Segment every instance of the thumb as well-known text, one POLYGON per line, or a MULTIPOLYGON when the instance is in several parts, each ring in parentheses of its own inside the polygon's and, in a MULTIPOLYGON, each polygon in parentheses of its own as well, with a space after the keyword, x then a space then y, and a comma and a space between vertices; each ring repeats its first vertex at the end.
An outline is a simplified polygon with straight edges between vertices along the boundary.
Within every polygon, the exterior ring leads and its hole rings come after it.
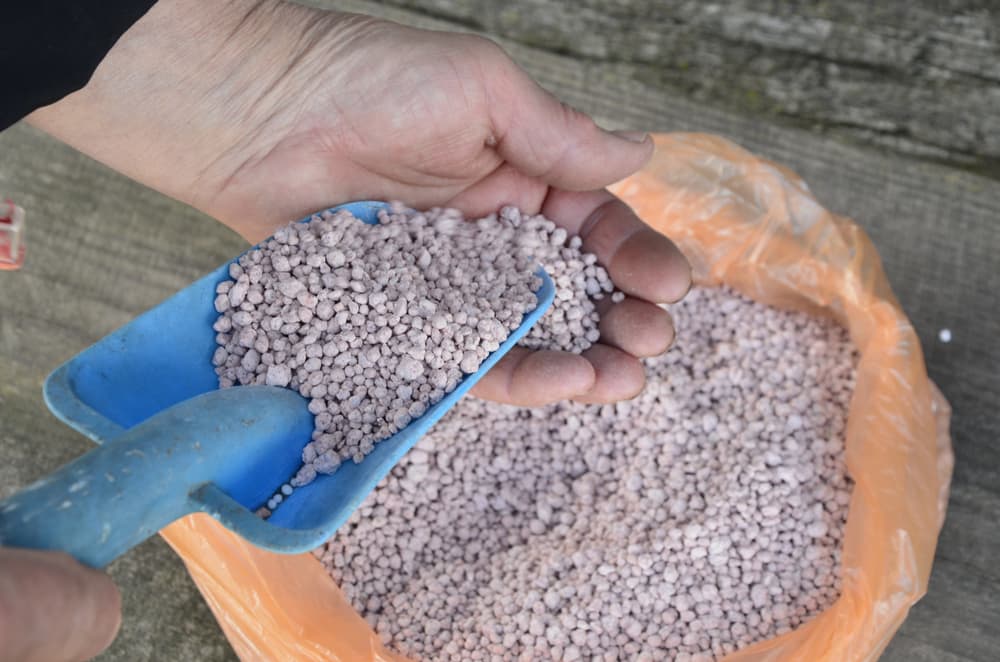
POLYGON ((90 659, 105 649, 116 636, 120 623, 120 594, 108 575, 82 565, 63 553, 0 547, 0 659, 25 661, 52 661, 67 662, 90 659))
POLYGON ((561 102, 541 87, 505 55, 499 66, 505 70, 486 81, 492 103, 490 112, 496 140, 496 149, 501 157, 525 175, 541 179, 550 186, 566 190, 590 190, 602 188, 631 174, 643 166, 653 153, 654 146, 650 137, 643 133, 605 131, 596 125, 593 119, 561 102))

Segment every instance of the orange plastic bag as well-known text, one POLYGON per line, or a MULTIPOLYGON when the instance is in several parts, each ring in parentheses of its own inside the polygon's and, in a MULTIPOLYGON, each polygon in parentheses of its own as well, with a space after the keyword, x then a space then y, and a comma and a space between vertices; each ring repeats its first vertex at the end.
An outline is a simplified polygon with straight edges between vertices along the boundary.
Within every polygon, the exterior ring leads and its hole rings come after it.
MULTIPOLYGON (((613 188, 642 218, 677 242, 694 266, 697 283, 708 285, 726 284, 762 303, 832 316, 847 327, 860 352, 856 390, 850 408, 847 435, 847 464, 855 483, 844 540, 842 594, 832 607, 795 631, 730 655, 728 661, 789 660, 876 660, 914 603, 924 594, 945 509, 953 460, 948 432, 949 406, 927 377, 918 338, 892 293, 873 245, 857 225, 820 207, 803 181, 784 168, 758 158, 719 137, 693 134, 657 135, 657 154, 643 170, 613 188)), ((363 661, 402 660, 384 649, 373 631, 351 607, 317 560, 312 555, 280 556, 254 548, 204 515, 195 515, 170 526, 162 533, 185 562, 237 653, 245 660, 363 661)))

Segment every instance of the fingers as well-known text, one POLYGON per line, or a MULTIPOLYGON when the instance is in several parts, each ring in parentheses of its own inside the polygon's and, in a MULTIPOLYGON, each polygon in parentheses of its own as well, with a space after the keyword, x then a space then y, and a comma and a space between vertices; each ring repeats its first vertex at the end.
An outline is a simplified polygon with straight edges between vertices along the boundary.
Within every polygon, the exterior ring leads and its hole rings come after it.
POLYGON ((3 659, 30 661, 70 661, 90 659, 105 649, 114 638, 120 625, 120 594, 110 578, 102 572, 85 567, 64 553, 6 548, 0 550, 0 649, 3 659))
POLYGON ((603 344, 596 344, 582 354, 594 369, 596 379, 592 387, 585 393, 575 396, 574 400, 584 403, 612 403, 633 398, 640 393, 645 384, 645 375, 642 365, 636 357, 619 349, 603 344))
POLYGON ((691 269, 683 255, 671 241, 642 222, 629 207, 606 191, 572 192, 553 190, 547 197, 542 209, 543 215, 583 238, 583 249, 595 254, 599 262, 604 265, 616 286, 628 295, 656 303, 669 303, 679 301, 691 287, 691 269))
POLYGON ((644 369, 638 359, 626 351, 604 344, 596 344, 581 355, 551 351, 536 351, 515 347, 485 376, 471 390, 472 395, 481 399, 520 406, 535 407, 566 400, 573 400, 584 403, 610 403, 634 398, 645 385, 644 369))
POLYGON ((491 120, 496 136, 495 148, 501 156, 524 174, 541 179, 549 185, 568 190, 589 190, 604 187, 638 170, 652 155, 654 146, 647 134, 615 133, 600 129, 590 117, 563 104, 536 83, 505 55, 499 55, 486 82, 490 103, 491 120))
POLYGON ((516 346, 495 365, 470 391, 473 395, 482 399, 521 406, 539 406, 585 394, 593 388, 595 380, 595 370, 592 363, 579 355, 553 351, 534 351, 516 346))
POLYGON ((640 358, 657 356, 665 352, 674 341, 674 328, 669 314, 658 306, 636 298, 628 297, 626 299, 602 312, 599 327, 601 335, 601 343, 615 347, 633 356, 640 358))
POLYGON ((629 295, 618 304, 601 306, 601 342, 579 356, 555 352, 532 352, 516 347, 473 389, 473 394, 484 399, 525 406, 538 406, 565 399, 589 403, 608 403, 635 397, 645 385, 644 371, 637 357, 655 356, 666 351, 673 342, 674 330, 669 314, 654 303, 674 302, 682 298, 691 287, 691 272, 687 261, 673 243, 647 226, 623 203, 606 191, 576 193, 552 190, 545 199, 541 210, 547 217, 583 237, 583 248, 595 254, 608 271, 617 288, 629 295), (580 360, 589 365, 589 372, 580 360))

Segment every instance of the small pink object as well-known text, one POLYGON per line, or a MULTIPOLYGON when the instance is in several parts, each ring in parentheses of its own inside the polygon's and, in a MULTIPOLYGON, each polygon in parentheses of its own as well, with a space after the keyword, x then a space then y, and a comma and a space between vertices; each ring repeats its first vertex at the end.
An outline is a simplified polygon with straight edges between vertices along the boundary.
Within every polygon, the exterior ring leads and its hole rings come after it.
POLYGON ((24 233, 25 226, 24 215, 24 210, 16 205, 8 198, 0 208, 0 270, 12 270, 20 268, 23 263, 25 254, 24 233))

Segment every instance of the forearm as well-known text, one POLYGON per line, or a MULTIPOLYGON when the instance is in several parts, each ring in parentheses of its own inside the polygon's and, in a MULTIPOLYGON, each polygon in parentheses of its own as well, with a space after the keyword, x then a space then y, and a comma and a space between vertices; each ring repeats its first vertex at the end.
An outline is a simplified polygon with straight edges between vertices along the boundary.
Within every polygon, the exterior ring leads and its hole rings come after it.
MULTIPOLYGON (((161 0, 123 36, 105 58, 85 88, 29 115, 29 122, 105 164, 157 190, 212 213, 212 199, 229 175, 238 170, 242 161, 253 157, 241 150, 249 127, 265 127, 277 104, 288 100, 280 98, 281 77, 288 63, 271 61, 276 50, 259 48, 264 41, 310 32, 316 14, 277 0, 161 0), (275 24, 302 29, 271 30, 275 24)), ((297 44, 289 44, 285 52, 294 53, 297 44)))

